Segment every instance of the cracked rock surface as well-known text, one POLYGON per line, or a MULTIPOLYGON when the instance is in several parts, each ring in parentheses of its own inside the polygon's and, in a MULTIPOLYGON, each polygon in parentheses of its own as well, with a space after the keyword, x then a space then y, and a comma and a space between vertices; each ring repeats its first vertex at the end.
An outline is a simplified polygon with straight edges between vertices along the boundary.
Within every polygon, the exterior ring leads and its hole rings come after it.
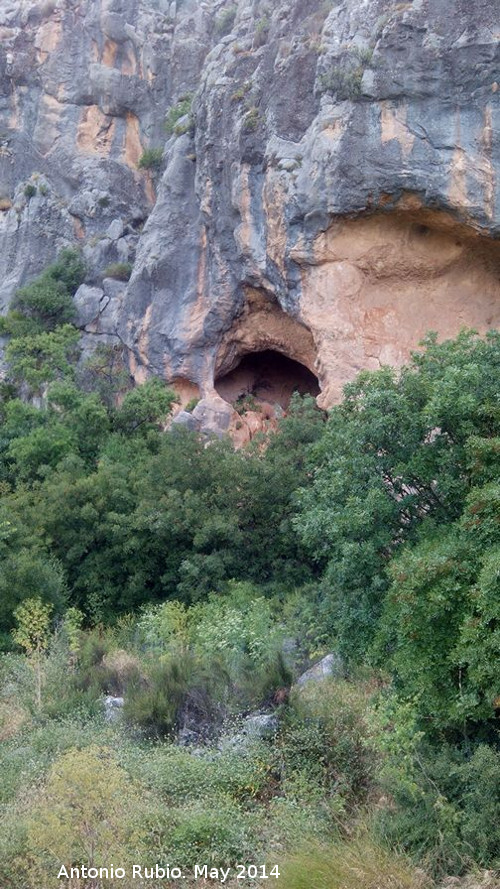
POLYGON ((64 245, 81 244, 89 266, 89 280, 77 295, 83 329, 121 339, 127 346, 131 370, 138 381, 155 372, 213 400, 215 377, 232 370, 244 354, 275 349, 314 371, 321 386, 320 404, 327 406, 340 397, 341 388, 360 368, 402 363, 428 329, 450 337, 466 324, 483 331, 500 323, 499 247, 500 12, 491 0, 415 0, 399 4, 384 0, 113 0, 0 1, 0 263, 0 306, 6 306, 16 286, 41 270, 64 245), (101 278, 107 266, 120 261, 134 266, 129 284, 101 278), (163 157, 159 169, 139 169, 139 158, 150 147, 163 157), (26 197, 26 184, 35 185, 36 195, 26 197))

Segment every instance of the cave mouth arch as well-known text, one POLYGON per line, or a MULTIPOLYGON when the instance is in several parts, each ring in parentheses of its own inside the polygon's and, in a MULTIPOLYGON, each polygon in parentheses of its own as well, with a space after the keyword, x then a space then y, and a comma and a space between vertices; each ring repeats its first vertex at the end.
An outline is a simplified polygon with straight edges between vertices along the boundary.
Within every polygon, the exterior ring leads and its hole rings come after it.
POLYGON ((276 350, 267 349, 245 353, 233 369, 215 378, 215 390, 227 402, 233 404, 246 396, 252 396, 256 401, 279 405, 283 410, 287 411, 293 392, 317 397, 321 392, 318 378, 306 366, 276 350))

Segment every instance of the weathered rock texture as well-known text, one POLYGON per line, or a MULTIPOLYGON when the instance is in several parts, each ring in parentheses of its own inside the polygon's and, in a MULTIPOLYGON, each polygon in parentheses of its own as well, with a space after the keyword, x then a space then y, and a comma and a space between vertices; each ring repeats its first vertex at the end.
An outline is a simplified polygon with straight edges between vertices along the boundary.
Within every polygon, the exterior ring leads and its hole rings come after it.
POLYGON ((181 2, 110 0, 12 3, 0 0, 1 165, 0 178, 1 299, 5 305, 16 285, 46 264, 60 246, 73 241, 83 244, 90 268, 89 287, 79 295, 83 324, 91 334, 111 334, 126 343, 132 371, 138 381, 153 372, 213 400, 215 380, 232 371, 246 353, 274 350, 302 363, 319 378, 322 405, 331 404, 360 368, 402 363, 429 328, 449 337, 468 324, 483 331, 500 324, 499 82, 500 78, 500 11, 490 0, 419 0, 403 3, 375 0, 188 0, 181 2), (131 281, 107 295, 98 277, 106 264, 117 260, 133 262, 131 281), (169 138, 161 127, 169 108, 193 91, 192 124, 185 118, 169 138), (136 168, 144 147, 164 147, 163 175, 155 177, 136 168), (28 199, 23 192, 28 181, 39 185, 36 196, 28 199))

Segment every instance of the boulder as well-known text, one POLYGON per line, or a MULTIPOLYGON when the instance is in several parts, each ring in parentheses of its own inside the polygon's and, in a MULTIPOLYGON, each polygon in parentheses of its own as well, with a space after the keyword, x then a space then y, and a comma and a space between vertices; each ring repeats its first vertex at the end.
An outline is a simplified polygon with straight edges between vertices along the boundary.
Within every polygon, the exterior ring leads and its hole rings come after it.
POLYGON ((201 399, 193 410, 192 415, 200 430, 205 433, 214 435, 220 438, 227 432, 234 412, 232 407, 221 398, 214 396, 215 397, 201 399))
POLYGON ((345 676, 345 665, 343 660, 338 653, 330 653, 323 658, 317 663, 303 673, 297 680, 295 685, 302 688, 304 685, 316 682, 320 682, 328 678, 341 678, 345 676))
POLYGON ((124 698, 107 695, 104 699, 105 720, 110 723, 114 722, 120 718, 122 709, 124 705, 124 698))

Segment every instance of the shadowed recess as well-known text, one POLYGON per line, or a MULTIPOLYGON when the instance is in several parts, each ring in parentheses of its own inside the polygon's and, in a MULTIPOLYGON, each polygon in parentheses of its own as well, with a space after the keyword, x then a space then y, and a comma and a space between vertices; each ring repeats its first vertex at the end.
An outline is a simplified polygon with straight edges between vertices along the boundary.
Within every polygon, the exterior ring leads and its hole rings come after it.
POLYGON ((266 350, 246 354, 235 368, 215 380, 215 387, 220 396, 230 404, 246 396, 251 396, 258 400, 280 405, 286 411, 292 395, 296 391, 302 395, 309 394, 315 397, 321 392, 317 377, 302 364, 274 350, 266 350))

